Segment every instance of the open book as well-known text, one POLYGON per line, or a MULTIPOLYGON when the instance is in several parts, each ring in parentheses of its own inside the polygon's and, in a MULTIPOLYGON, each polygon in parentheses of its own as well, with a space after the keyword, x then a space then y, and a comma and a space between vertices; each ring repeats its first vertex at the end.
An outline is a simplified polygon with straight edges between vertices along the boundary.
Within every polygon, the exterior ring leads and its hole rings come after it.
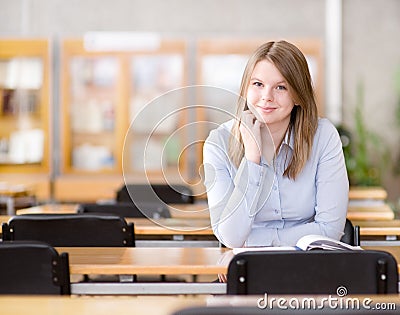
POLYGON ((234 254, 247 251, 265 251, 288 250, 301 250, 305 251, 314 250, 362 250, 362 248, 358 246, 353 246, 331 238, 325 236, 319 235, 307 235, 300 238, 296 244, 296 246, 269 247, 254 247, 234 248, 233 250, 234 254))

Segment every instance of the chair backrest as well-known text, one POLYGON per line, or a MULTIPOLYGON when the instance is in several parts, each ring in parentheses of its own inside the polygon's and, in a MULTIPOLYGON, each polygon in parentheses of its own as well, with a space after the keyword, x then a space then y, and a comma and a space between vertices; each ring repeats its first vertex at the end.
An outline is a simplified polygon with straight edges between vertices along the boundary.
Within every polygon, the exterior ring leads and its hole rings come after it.
POLYGON ((359 227, 357 226, 353 226, 352 222, 348 219, 346 217, 346 221, 344 230, 344 234, 342 237, 340 241, 348 244, 354 246, 360 246, 360 234, 359 227))
POLYGON ((79 204, 77 212, 80 213, 99 213, 117 215, 124 218, 126 217, 137 218, 150 218, 154 219, 163 218, 170 218, 171 216, 170 212, 166 204, 160 202, 158 203, 144 202, 136 204, 132 202, 117 202, 119 203, 105 204, 91 203, 79 204))
POLYGON ((188 187, 184 185, 180 185, 156 184, 149 185, 143 184, 129 184, 123 186, 117 191, 116 198, 117 202, 152 202, 158 203, 161 201, 167 204, 181 204, 192 203, 194 202, 194 198, 192 190, 188 187))
POLYGON ((66 252, 59 255, 53 247, 47 244, 38 242, 0 242, 0 294, 46 294, 70 295, 70 278, 68 256, 66 252))
POLYGON ((243 252, 234 256, 229 265, 228 270, 227 294, 332 294, 341 288, 351 294, 397 293, 398 287, 398 270, 396 259, 388 252, 363 250, 327 251, 316 250, 310 251, 275 251, 243 252))
POLYGON ((3 223, 2 229, 3 235, 3 240, 33 240, 45 242, 55 247, 87 247, 91 246, 104 247, 112 247, 135 246, 135 242, 134 227, 132 223, 128 224, 124 219, 118 216, 106 215, 72 214, 33 214, 29 215, 20 215, 12 217, 8 223, 3 223))

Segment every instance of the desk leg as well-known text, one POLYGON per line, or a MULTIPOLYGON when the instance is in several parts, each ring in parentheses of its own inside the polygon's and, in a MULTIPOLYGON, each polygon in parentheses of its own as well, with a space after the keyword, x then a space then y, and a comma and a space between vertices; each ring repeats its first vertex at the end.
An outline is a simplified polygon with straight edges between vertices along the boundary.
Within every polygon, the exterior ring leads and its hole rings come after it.
POLYGON ((11 216, 14 215, 15 215, 15 205, 14 198, 12 197, 8 197, 7 200, 7 215, 11 216))
POLYGON ((15 205, 14 198, 11 196, 0 196, 0 203, 5 204, 6 206, 7 215, 11 216, 14 215, 15 215, 15 205))

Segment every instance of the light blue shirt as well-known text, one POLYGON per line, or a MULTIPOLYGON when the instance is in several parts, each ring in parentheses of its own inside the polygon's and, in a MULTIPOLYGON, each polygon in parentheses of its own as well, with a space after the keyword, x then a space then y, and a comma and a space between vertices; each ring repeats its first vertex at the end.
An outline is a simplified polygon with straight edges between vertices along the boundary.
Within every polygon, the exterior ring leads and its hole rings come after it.
POLYGON ((347 211, 349 186, 340 136, 330 120, 320 118, 314 139, 311 154, 303 169, 294 180, 284 177, 285 163, 288 163, 293 152, 293 138, 286 135, 274 160, 274 166, 270 166, 262 159, 259 165, 243 158, 237 169, 228 157, 228 146, 233 120, 226 122, 210 133, 204 145, 203 158, 208 201, 212 228, 219 241, 228 247, 259 246, 294 246, 301 236, 312 234, 319 234, 339 240, 343 234, 347 211))

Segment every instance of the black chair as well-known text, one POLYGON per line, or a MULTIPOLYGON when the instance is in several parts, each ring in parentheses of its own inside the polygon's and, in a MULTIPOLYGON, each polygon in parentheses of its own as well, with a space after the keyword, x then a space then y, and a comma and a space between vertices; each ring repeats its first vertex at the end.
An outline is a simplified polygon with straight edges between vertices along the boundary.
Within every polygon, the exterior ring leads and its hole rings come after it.
POLYGON ((118 216, 104 215, 72 214, 30 214, 28 215, 20 215, 12 217, 8 223, 3 223, 2 227, 3 237, 3 241, 20 240, 33 240, 45 242, 55 247, 87 247, 91 246, 104 247, 112 247, 135 246, 134 224, 128 224, 124 219, 118 216))
POLYGON ((0 242, 0 294, 61 295, 70 295, 70 278, 68 256, 66 252, 59 255, 53 247, 47 244, 39 242, 23 242, 16 241, 12 242, 0 242))
POLYGON ((147 202, 158 203, 163 202, 167 204, 179 204, 194 203, 194 198, 192 190, 188 187, 183 185, 173 185, 171 186, 167 184, 129 184, 123 186, 117 191, 116 198, 116 202, 132 202, 136 203, 147 202))
POLYGON ((388 252, 360 250, 328 251, 317 250, 307 251, 297 251, 275 251, 243 252, 236 255, 231 261, 228 268, 227 294, 334 294, 341 288, 351 294, 366 294, 397 293, 398 287, 398 270, 396 259, 388 252))
POLYGON ((135 218, 150 218, 154 219, 163 218, 170 218, 171 216, 167 205, 160 202, 156 203, 144 202, 135 204, 131 202, 119 202, 117 203, 107 204, 91 203, 79 204, 77 212, 80 213, 91 213, 108 214, 117 215, 124 218, 128 217, 135 218))
POLYGON ((348 244, 354 246, 360 246, 360 233, 359 226, 353 226, 352 222, 348 219, 346 217, 346 221, 344 230, 344 234, 341 239, 340 241, 348 244))

